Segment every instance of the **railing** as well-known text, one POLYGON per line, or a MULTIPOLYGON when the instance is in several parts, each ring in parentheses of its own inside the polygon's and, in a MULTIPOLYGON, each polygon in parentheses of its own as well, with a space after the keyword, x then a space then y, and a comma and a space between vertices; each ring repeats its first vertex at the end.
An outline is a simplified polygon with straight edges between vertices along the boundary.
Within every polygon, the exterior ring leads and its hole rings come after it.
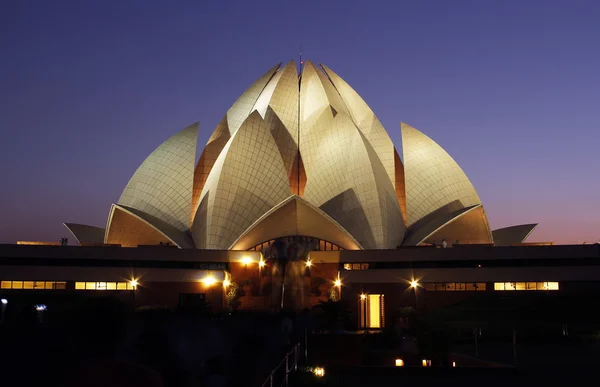
POLYGON ((261 387, 279 387, 284 386, 288 387, 289 379, 289 375, 291 371, 296 371, 298 366, 298 360, 299 344, 296 344, 285 356, 282 360, 270 373, 268 377, 262 385, 261 387), (275 384, 276 380, 278 376, 283 376, 282 382, 275 384), (285 366, 285 375, 280 371, 282 366, 285 366))

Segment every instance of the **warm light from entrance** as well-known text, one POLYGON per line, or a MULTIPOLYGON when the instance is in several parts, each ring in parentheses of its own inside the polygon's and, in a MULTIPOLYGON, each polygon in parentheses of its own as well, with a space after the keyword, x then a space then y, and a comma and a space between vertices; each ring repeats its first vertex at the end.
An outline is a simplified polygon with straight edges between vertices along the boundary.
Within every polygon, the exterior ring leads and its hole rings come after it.
POLYGON ((371 328, 377 328, 375 329, 381 328, 381 296, 383 295, 377 294, 368 294, 368 304, 369 322, 368 327, 371 328))
POLYGON ((315 367, 313 371, 316 376, 319 377, 323 377, 325 375, 325 371, 323 367, 315 367))
POLYGON ((210 286, 214 284, 215 284, 216 280, 215 278, 211 276, 206 276, 202 281, 206 286, 210 286))
POLYGON ((422 360, 422 365, 423 367, 427 367, 427 360, 425 359, 422 360))
POLYGON ((401 359, 395 359, 395 366, 398 367, 403 367, 404 365, 404 361, 401 359))

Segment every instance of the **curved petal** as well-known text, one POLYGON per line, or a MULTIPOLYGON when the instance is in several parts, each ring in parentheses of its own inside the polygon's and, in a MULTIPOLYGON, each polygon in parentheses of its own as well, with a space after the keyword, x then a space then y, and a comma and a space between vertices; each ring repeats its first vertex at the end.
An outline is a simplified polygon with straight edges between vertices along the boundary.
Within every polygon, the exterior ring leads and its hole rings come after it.
POLYGON ((140 245, 148 245, 171 244, 180 248, 193 248, 194 246, 187 232, 181 231, 169 224, 155 217, 136 209, 124 206, 113 204, 110 212, 105 235, 104 240, 106 244, 118 244, 124 247, 136 247, 140 245))
POLYGON ((165 222, 182 231, 189 229, 190 208, 194 170, 195 154, 198 130, 198 123, 194 123, 171 137, 153 151, 139 167, 131 178, 120 197, 118 204, 140 210, 165 222))
POLYGON ((232 245, 229 249, 238 250, 246 250, 262 242, 281 237, 301 235, 328 241, 348 250, 360 250, 361 246, 344 228, 322 211, 294 194, 270 210, 249 227, 232 245))
POLYGON ((80 245, 101 244, 104 242, 105 229, 104 228, 80 224, 72 223, 64 223, 65 227, 69 230, 79 243, 80 245))
POLYGON ((533 224, 528 224, 518 225, 497 229, 492 231, 495 246, 510 246, 516 244, 523 243, 538 225, 537 223, 533 224))
POLYGON ((199 208, 192 226, 192 235, 198 248, 226 249, 253 223, 264 214, 291 194, 288 173, 283 164, 280 151, 271 131, 272 125, 282 125, 276 116, 263 118, 255 110, 227 143, 215 163, 209 175, 201 195, 199 208))

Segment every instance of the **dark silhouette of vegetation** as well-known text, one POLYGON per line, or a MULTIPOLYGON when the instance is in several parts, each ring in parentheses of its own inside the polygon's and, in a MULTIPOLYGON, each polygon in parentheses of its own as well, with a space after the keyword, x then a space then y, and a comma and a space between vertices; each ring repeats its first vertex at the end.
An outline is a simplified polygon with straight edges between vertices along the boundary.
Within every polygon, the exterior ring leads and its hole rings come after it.
POLYGON ((350 323, 350 315, 349 310, 346 304, 343 300, 335 301, 329 299, 326 301, 321 301, 313 307, 313 312, 315 316, 315 327, 317 331, 326 331, 332 333, 341 333, 350 323))

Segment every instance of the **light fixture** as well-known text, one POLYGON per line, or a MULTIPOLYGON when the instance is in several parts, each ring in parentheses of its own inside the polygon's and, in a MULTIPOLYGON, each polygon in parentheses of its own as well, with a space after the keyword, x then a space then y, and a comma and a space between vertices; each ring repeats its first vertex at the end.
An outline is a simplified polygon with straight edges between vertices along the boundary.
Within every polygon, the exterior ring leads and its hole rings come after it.
POLYGON ((130 285, 135 289, 136 289, 138 285, 138 281, 136 279, 132 279, 131 281, 130 279, 130 285))
POLYGON ((315 367, 313 370, 314 374, 318 377, 323 377, 325 375, 325 371, 323 367, 315 367))
POLYGON ((3 298, 0 300, 1 304, 6 305, 8 303, 7 299, 3 298))
POLYGON ((410 286, 413 288, 417 288, 418 286, 418 282, 416 280, 412 280, 410 283, 410 286))
POLYGON ((452 363, 452 367, 456 367, 456 363, 454 360, 452 363))
POLYGON ((202 281, 206 286, 210 286, 214 284, 216 281, 216 279, 215 278, 211 276, 206 276, 202 281))
POLYGON ((305 262, 306 266, 307 267, 309 267, 310 268, 312 264, 313 263, 309 260, 311 259, 307 259, 306 264, 305 262))
POLYGON ((35 305, 36 312, 37 311, 45 311, 47 309, 46 305, 42 304, 37 304, 39 305, 35 305))
POLYGON ((364 294, 360 294, 360 299, 362 300, 364 300, 368 297, 364 294))
POLYGON ((265 266, 266 262, 261 259, 259 262, 259 267, 261 267, 261 268, 265 266))
POLYGON ((340 287, 342 284, 340 279, 338 278, 339 279, 335 280, 334 285, 338 287, 340 287))
POLYGON ((226 279, 224 280, 223 281, 223 285, 224 287, 228 287, 230 285, 230 281, 226 279))
POLYGON ((398 367, 403 367, 404 365, 404 361, 401 359, 395 359, 395 366, 398 367))
POLYGON ((252 260, 250 257, 246 256, 245 256, 241 259, 241 263, 245 265, 251 264, 252 260))

